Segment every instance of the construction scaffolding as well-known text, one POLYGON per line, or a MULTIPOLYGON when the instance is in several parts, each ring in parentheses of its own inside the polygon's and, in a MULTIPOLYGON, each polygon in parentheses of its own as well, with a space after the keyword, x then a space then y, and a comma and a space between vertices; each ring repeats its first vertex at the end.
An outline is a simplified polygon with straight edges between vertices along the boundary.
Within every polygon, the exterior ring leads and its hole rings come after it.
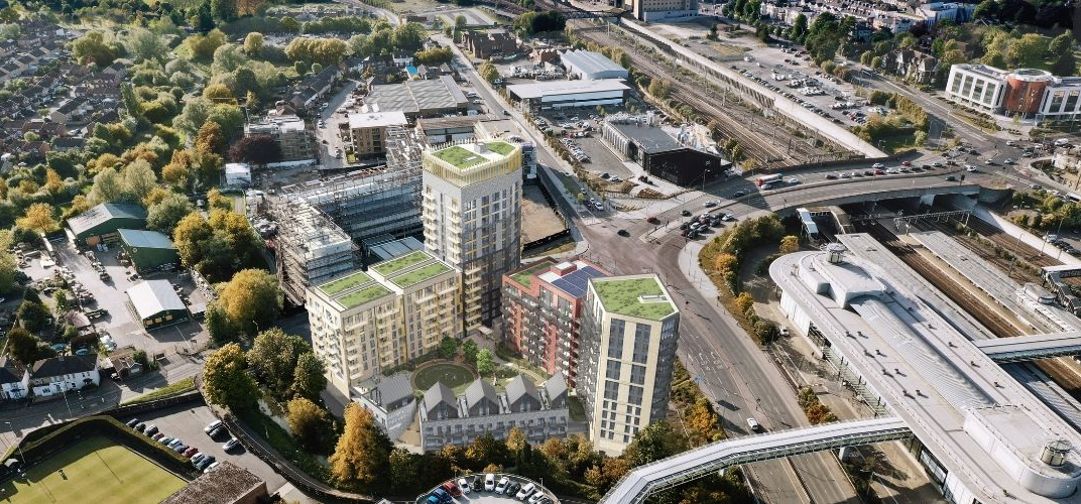
POLYGON ((279 283, 290 302, 299 306, 305 303, 307 286, 320 284, 355 269, 357 264, 357 247, 345 232, 318 209, 305 201, 283 198, 270 208, 271 215, 278 222, 280 231, 277 238, 276 271, 279 283))

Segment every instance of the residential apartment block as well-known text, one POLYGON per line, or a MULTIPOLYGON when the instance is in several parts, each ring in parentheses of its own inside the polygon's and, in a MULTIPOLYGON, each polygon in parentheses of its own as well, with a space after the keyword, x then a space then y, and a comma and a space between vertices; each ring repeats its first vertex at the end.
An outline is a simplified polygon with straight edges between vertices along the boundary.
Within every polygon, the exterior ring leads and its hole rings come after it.
POLYGON ((425 152, 423 156, 422 217, 426 249, 433 255, 458 268, 462 273, 462 304, 465 330, 471 330, 483 325, 489 326, 500 314, 501 275, 519 266, 521 254, 522 153, 519 146, 503 141, 461 144, 425 152))
POLYGON ((305 121, 296 115, 286 114, 269 114, 260 122, 246 124, 244 128, 244 136, 265 135, 272 137, 280 146, 282 153, 282 161, 278 163, 272 163, 268 166, 288 166, 315 163, 315 152, 313 135, 306 129, 305 121))
POLYGON ((444 337, 456 337, 462 334, 459 299, 459 271, 421 250, 400 257, 372 265, 367 272, 357 271, 307 290, 307 306, 311 328, 313 348, 326 365, 330 389, 341 397, 348 398, 353 395, 352 389, 363 381, 385 370, 405 363, 435 349, 444 337))
POLYGON ((349 114, 348 122, 342 125, 348 128, 348 136, 352 145, 355 156, 360 159, 384 156, 387 150, 387 127, 403 127, 407 125, 408 121, 404 113, 399 111, 392 112, 374 112, 349 114))
POLYGON ((956 64, 951 67, 945 93, 948 98, 960 104, 989 113, 1035 119, 1036 121, 1064 119, 1075 119, 1081 115, 1081 77, 1059 77, 1043 70, 1026 68, 1008 71, 986 65, 956 64))
POLYGON ((397 440, 409 427, 415 416, 417 402, 414 396, 411 379, 411 373, 403 371, 387 377, 377 375, 353 388, 354 396, 353 400, 372 413, 376 422, 384 431, 392 441, 397 440))
POLYGON ((497 393, 494 387, 483 378, 476 379, 460 397, 440 381, 426 391, 420 405, 419 418, 422 448, 426 451, 437 451, 448 445, 463 446, 488 433, 496 439, 505 439, 513 428, 519 428, 531 443, 538 444, 549 438, 566 436, 568 419, 567 388, 561 376, 557 375, 549 379, 539 388, 531 381, 520 375, 508 383, 504 393, 497 393))
POLYGON ((589 419, 589 436, 597 449, 613 455, 621 453, 642 428, 665 417, 677 344, 680 313, 659 278, 653 274, 589 279, 582 321, 582 342, 576 389, 589 419))
POLYGON ((502 299, 504 342, 532 364, 544 369, 550 375, 562 375, 572 389, 576 383, 580 342, 580 322, 588 279, 608 276, 605 272, 585 261, 559 262, 546 258, 518 269, 503 276, 503 294, 502 299))

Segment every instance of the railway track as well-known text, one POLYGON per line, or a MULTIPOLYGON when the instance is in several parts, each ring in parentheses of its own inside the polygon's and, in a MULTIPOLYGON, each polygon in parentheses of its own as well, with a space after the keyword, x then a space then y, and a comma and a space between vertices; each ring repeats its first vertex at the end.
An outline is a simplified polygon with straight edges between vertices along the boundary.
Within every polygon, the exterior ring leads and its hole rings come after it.
POLYGON ((601 45, 621 47, 636 69, 654 79, 661 78, 671 83, 671 96, 716 122, 718 128, 724 135, 737 141, 743 148, 746 154, 768 166, 773 166, 803 162, 824 152, 813 148, 781 126, 774 124, 732 100, 727 100, 716 91, 696 83, 689 83, 682 79, 682 74, 659 62, 655 55, 642 52, 633 44, 606 31, 587 29, 592 26, 586 21, 571 21, 572 26, 579 29, 579 36, 601 45))

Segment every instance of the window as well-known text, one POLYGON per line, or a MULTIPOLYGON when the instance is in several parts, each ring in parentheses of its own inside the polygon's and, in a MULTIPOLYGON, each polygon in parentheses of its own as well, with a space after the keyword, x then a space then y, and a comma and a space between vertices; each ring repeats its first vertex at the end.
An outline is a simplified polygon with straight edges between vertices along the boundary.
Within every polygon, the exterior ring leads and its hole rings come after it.
POLYGON ((633 385, 629 387, 628 398, 628 402, 632 404, 641 404, 643 397, 643 387, 633 385))
POLYGON ((610 324, 610 328, 608 354, 609 358, 621 359, 623 352, 623 336, 625 328, 623 320, 613 319, 610 324))
POLYGON ((610 380, 619 380, 621 372, 621 362, 609 358, 607 367, 606 378, 610 380))
POLYGON ((635 365, 631 365, 631 374, 630 379, 633 384, 638 385, 643 385, 646 373, 646 367, 644 366, 633 364, 635 365))
POLYGON ((644 363, 648 360, 651 327, 649 325, 638 323, 635 328, 635 336, 632 361, 639 363, 644 363))
POLYGON ((617 399, 619 386, 617 382, 610 380, 606 380, 605 384, 604 395, 605 399, 614 401, 617 399))

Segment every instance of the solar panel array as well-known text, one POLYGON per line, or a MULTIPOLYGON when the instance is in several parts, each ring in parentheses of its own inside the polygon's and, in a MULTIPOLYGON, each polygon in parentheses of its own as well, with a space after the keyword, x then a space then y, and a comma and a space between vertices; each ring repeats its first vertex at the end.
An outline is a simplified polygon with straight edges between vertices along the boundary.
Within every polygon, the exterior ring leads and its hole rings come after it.
POLYGON ((605 277, 605 274, 599 270, 591 266, 587 266, 570 273, 552 282, 552 285, 577 298, 583 297, 586 292, 589 279, 594 278, 605 277))

